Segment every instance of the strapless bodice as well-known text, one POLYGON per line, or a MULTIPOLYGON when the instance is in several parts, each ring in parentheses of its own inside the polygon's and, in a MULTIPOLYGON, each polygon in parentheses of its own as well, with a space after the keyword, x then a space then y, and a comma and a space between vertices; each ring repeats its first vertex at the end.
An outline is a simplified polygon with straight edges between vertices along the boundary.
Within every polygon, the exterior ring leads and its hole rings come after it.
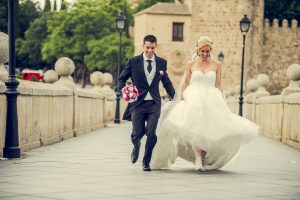
POLYGON ((216 71, 212 70, 206 71, 206 72, 199 70, 195 70, 192 72, 190 84, 196 84, 203 87, 215 87, 216 73, 216 71))

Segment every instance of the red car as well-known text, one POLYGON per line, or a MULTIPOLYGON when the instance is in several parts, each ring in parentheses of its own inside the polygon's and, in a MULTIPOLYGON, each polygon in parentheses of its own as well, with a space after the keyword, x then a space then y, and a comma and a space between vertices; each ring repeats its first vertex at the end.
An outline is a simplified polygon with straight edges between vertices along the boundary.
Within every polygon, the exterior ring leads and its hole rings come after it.
POLYGON ((43 78, 44 74, 42 70, 37 70, 23 69, 21 73, 22 75, 22 79, 25 80, 29 80, 36 79, 36 81, 41 81, 39 82, 43 81, 43 78))

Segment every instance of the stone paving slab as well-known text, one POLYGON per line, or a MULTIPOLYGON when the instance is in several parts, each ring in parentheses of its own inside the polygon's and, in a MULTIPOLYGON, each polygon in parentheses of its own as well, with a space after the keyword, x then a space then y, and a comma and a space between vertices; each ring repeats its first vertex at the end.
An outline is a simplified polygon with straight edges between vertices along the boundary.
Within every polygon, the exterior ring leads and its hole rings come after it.
MULTIPOLYGON (((26 153, 24 159, 16 160, 0 161, 0 200, 43 200, 56 199, 63 200, 67 199, 74 200, 88 199, 127 200, 153 200, 186 199, 190 200, 233 199, 250 199, 300 200, 300 151, 283 144, 264 137, 260 136, 248 144, 243 146, 235 159, 221 170, 206 171, 203 175, 193 171, 193 165, 181 159, 177 160, 175 165, 169 170, 157 170, 150 172, 143 172, 140 159, 135 165, 130 163, 130 155, 132 148, 130 141, 130 134, 131 126, 129 122, 119 125, 112 124, 106 128, 52 145, 39 148, 26 153)), ((145 141, 143 139, 141 150, 143 151, 145 141)))

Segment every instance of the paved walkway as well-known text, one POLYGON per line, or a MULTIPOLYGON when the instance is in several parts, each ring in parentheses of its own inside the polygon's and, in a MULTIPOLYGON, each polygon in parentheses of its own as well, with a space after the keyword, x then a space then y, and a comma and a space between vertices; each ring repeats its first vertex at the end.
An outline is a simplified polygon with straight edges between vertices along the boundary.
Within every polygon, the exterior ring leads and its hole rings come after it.
POLYGON ((196 173, 191 164, 179 158, 171 170, 143 172, 139 160, 134 166, 130 162, 130 153, 132 149, 129 138, 131 126, 127 123, 120 125, 111 125, 107 128, 74 138, 52 145, 44 147, 27 152, 24 159, 18 160, 0 161, 0 199, 19 200, 80 199, 129 200, 183 200, 237 199, 241 200, 250 199, 273 199, 300 200, 300 151, 261 136, 243 147, 235 161, 221 170, 215 171, 208 171, 203 174, 196 173))

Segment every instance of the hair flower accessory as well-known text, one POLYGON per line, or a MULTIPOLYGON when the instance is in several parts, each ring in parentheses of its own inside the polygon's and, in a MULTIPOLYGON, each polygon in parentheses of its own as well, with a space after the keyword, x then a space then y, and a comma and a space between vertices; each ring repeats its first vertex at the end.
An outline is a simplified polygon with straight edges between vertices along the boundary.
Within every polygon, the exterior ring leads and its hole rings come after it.
POLYGON ((211 38, 207 36, 201 36, 198 40, 196 44, 195 49, 194 51, 197 52, 202 48, 205 46, 210 46, 211 49, 213 49, 213 42, 211 38))
POLYGON ((131 103, 137 101, 139 94, 138 89, 132 84, 129 85, 122 88, 122 96, 125 101, 129 103, 131 103))

